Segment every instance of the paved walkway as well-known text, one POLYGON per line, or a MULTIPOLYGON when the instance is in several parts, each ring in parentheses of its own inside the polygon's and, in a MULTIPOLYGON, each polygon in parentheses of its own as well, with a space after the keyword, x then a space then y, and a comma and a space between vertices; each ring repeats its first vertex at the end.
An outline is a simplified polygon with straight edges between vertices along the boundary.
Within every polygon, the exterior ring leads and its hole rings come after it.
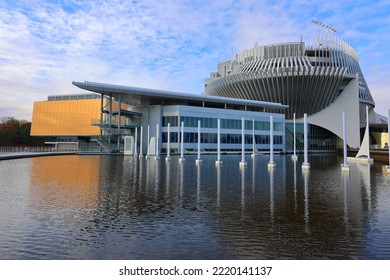
POLYGON ((24 152, 4 153, 0 153, 0 160, 20 159, 21 158, 39 157, 44 156, 64 155, 76 154, 74 153, 77 153, 73 151, 71 152, 24 152))

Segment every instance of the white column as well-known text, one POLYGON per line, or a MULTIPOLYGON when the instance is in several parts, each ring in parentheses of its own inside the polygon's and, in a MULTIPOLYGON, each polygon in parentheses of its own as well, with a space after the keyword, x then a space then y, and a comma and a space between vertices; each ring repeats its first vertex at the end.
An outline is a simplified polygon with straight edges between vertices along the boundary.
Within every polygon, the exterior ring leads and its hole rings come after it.
POLYGON ((181 155, 179 159, 179 162, 183 162, 185 161, 184 154, 184 122, 181 122, 181 144, 180 148, 181 152, 181 155))
POLYGON ((200 153, 201 145, 201 122, 202 121, 198 120, 198 140, 197 155, 196 164, 200 164, 202 161, 200 157, 201 157, 200 153))
POLYGON ((170 154, 170 123, 168 123, 167 130, 167 154, 166 161, 170 160, 171 159, 170 154))
POLYGON ((159 159, 159 124, 156 124, 156 153, 155 158, 158 159, 159 159))
POLYGON ((222 162, 220 158, 220 120, 218 117, 217 124, 217 161, 214 163, 217 165, 221 165, 222 163, 222 162))
POLYGON ((142 158, 143 156, 143 149, 142 151, 143 145, 143 126, 141 126, 140 129, 140 150, 139 157, 142 158))
POLYGON ((134 156, 138 156, 137 145, 138 147, 138 127, 135 127, 135 138, 134 143, 135 147, 134 148, 134 156))
POLYGON ((270 160, 268 164, 268 168, 273 168, 277 165, 274 162, 274 158, 273 143, 274 145, 273 136, 273 117, 271 114, 270 119, 270 160))
POLYGON ((346 122, 346 113, 344 112, 342 113, 343 121, 343 150, 344 162, 341 166, 341 171, 344 172, 349 172, 349 166, 347 162, 347 136, 346 129, 347 131, 346 122))
POLYGON ((255 157, 256 155, 256 151, 255 153, 256 148, 255 135, 255 122, 253 118, 252 121, 252 152, 251 157, 255 157))
POLYGON ((247 162, 245 160, 245 130, 245 120, 243 116, 242 118, 242 125, 241 123, 242 129, 241 128, 242 136, 242 146, 241 159, 240 164, 239 162, 240 167, 246 166, 247 164, 247 162))
POLYGON ((297 160, 298 158, 296 154, 296 115, 297 114, 293 113, 293 121, 294 119, 293 124, 293 146, 294 152, 292 156, 293 161, 294 160, 297 160))
POLYGON ((150 125, 148 125, 147 130, 147 152, 146 159, 149 159, 150 157, 150 147, 149 149, 150 143, 150 125))
POLYGON ((388 141, 389 151, 388 149, 389 157, 389 165, 387 165, 385 166, 386 170, 386 173, 390 174, 390 110, 388 110, 388 141))
POLYGON ((367 124, 365 125, 368 127, 366 127, 368 139, 367 144, 368 148, 367 146, 367 159, 370 160, 370 149, 369 132, 369 110, 367 105, 366 107, 366 120, 367 124))
POLYGON ((302 169, 305 170, 311 169, 310 168, 310 164, 308 161, 308 128, 307 119, 307 115, 305 112, 304 117, 304 161, 302 165, 302 169))

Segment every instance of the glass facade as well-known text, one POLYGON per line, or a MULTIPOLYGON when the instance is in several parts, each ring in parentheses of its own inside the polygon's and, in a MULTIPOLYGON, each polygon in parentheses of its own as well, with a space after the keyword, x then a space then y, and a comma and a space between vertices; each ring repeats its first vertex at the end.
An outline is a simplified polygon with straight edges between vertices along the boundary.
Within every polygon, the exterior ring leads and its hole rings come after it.
MULTIPOLYGON (((229 134, 221 133, 221 144, 241 144, 242 138, 242 134, 229 134)), ((201 133, 201 143, 212 144, 217 144, 217 133, 201 133)), ((198 132, 184 132, 184 138, 183 143, 198 143, 198 132)), ((255 144, 270 144, 270 135, 255 135, 255 144)), ((170 133, 170 143, 177 143, 179 140, 178 133, 170 133)), ((283 136, 274 136, 274 144, 276 145, 283 144, 283 136)), ((245 144, 253 144, 253 139, 252 135, 245 135, 245 144)), ((167 136, 168 138, 167 132, 162 132, 162 142, 167 144, 167 136)))
MULTIPOLYGON (((200 141, 205 150, 215 150, 218 139, 217 128, 219 115, 215 113, 215 117, 209 117, 187 116, 183 115, 179 116, 162 116, 162 125, 163 129, 161 137, 161 141, 163 145, 163 150, 165 150, 168 139, 167 127, 169 122, 171 128, 170 135, 170 139, 171 147, 179 148, 179 144, 181 140, 181 134, 180 123, 184 122, 184 134, 183 141, 186 150, 196 150, 198 139, 198 119, 201 123, 201 137, 200 141)), ((237 151, 241 149, 242 139, 242 119, 232 114, 220 119, 220 126, 221 132, 220 137, 221 151, 237 151)), ((255 135, 255 141, 258 150, 269 150, 270 140, 270 124, 268 116, 262 116, 253 121, 250 116, 245 116, 245 144, 250 145, 247 149, 252 149, 253 138, 252 133, 254 125, 255 135)), ((273 147, 277 150, 284 150, 284 119, 274 118, 274 144, 279 146, 273 147)), ((176 114, 181 114, 177 110, 176 114)))
POLYGON ((162 118, 163 126, 163 127, 167 127, 168 125, 169 122, 170 124, 170 126, 173 127, 177 127, 178 125, 178 116, 165 116, 162 118))
MULTIPOLYGON (((312 151, 318 150, 319 151, 333 151, 337 150, 339 141, 340 138, 331 132, 321 127, 308 124, 308 149, 312 151)), ((296 123, 296 150, 304 150, 304 128, 303 123, 296 123)), ((286 150, 294 150, 294 142, 293 138, 294 132, 294 127, 293 123, 286 123, 286 150)))
MULTIPOLYGON (((201 120, 201 128, 217 128, 217 119, 215 118, 196 117, 186 116, 180 116, 180 123, 184 121, 184 127, 198 127, 198 120, 201 120)), ((241 126, 242 122, 241 119, 221 119, 220 121, 221 129, 234 129, 241 130, 241 126)), ((178 116, 163 116, 163 127, 167 127, 169 122, 171 127, 175 127, 180 126, 178 122, 178 116)), ((254 123, 254 129, 257 130, 270 131, 270 125, 269 121, 259 121, 255 120, 254 123)), ((283 131, 283 122, 274 122, 274 131, 283 131)), ((253 130, 253 124, 252 120, 245 120, 245 130, 253 130)))

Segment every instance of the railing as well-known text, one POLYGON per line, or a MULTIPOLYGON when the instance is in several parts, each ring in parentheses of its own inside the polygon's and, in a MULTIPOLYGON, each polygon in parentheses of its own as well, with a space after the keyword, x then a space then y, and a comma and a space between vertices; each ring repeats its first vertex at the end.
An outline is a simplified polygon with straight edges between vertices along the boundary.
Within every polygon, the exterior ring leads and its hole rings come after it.
MULTIPOLYGON (((53 147, 0 147, 0 153, 31 153, 46 153, 59 152, 53 147)), ((61 150, 60 152, 65 152, 68 150, 61 150)), ((68 151, 74 151, 73 149, 71 150, 68 151)))

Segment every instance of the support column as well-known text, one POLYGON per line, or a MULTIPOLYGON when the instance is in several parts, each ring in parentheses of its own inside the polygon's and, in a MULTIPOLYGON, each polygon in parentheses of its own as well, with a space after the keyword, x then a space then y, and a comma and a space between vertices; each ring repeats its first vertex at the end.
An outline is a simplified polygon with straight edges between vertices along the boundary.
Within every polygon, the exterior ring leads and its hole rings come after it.
POLYGON ((109 143, 108 143, 110 151, 111 153, 112 148, 111 144, 112 136, 112 115, 113 117, 112 112, 112 94, 110 94, 109 103, 109 135, 108 139, 109 143))
POLYGON ((302 165, 302 169, 305 170, 309 170, 310 168, 310 164, 308 161, 308 128, 307 119, 307 115, 305 112, 304 117, 304 161, 302 165))
POLYGON ((184 122, 181 122, 181 129, 180 150, 181 155, 179 159, 179 162, 183 162, 185 161, 184 154, 184 122))
POLYGON ((247 165, 247 162, 245 160, 245 121, 244 117, 241 118, 242 124, 241 123, 242 129, 241 130, 242 138, 242 149, 241 156, 240 167, 243 167, 247 165))
MULTIPOLYGON (((104 95, 102 94, 101 94, 100 111, 100 127, 99 125, 100 131, 100 141, 102 141, 103 137, 103 127, 102 129, 103 122, 103 118, 104 114, 103 110, 104 102, 103 104, 104 99, 104 95)), ((100 146, 100 152, 103 152, 103 149, 101 145, 100 146)))
POLYGON ((366 123, 367 121, 366 127, 368 139, 367 144, 368 148, 367 146, 367 160, 368 160, 372 159, 370 157, 370 142, 369 138, 370 140, 369 134, 370 136, 369 131, 369 110, 367 105, 366 107, 366 123))
POLYGON ((253 159, 256 155, 256 148, 255 133, 255 122, 253 118, 252 121, 252 152, 251 156, 253 159))
POLYGON ((117 147, 118 151, 120 151, 121 135, 121 102, 122 104, 121 99, 121 94, 119 94, 119 101, 118 116, 118 120, 117 137, 117 147))
POLYGON ((167 128, 167 152, 166 161, 169 161, 171 159, 170 154, 170 123, 168 123, 167 128))
POLYGON ((274 150, 273 143, 274 145, 273 128, 273 117, 271 114, 270 119, 270 160, 268 164, 268 168, 274 168, 276 165, 274 161, 274 153, 273 148, 274 150))
POLYGON ((349 172, 349 166, 347 162, 347 136, 346 129, 347 131, 346 122, 346 113, 344 112, 342 113, 343 121, 343 151, 344 161, 342 165, 341 166, 341 171, 344 172, 349 172))
POLYGON ((138 144, 138 127, 135 127, 135 136, 134 143, 135 147, 134 148, 134 156, 138 156, 138 146, 137 148, 138 144))
POLYGON ((297 160, 298 158, 298 156, 296 154, 296 115, 297 114, 293 113, 293 146, 294 152, 291 158, 294 160, 297 160))
POLYGON ((220 120, 218 117, 217 124, 217 159, 215 163, 217 165, 221 165, 222 163, 220 156, 220 120))
POLYGON ((150 144, 149 146, 150 142, 150 125, 148 125, 147 130, 147 152, 146 159, 149 159, 150 157, 150 144))
POLYGON ((140 129, 140 149, 139 158, 142 158, 143 156, 143 126, 141 126, 140 129))
POLYGON ((156 124, 156 146, 155 159, 159 159, 160 156, 158 155, 160 154, 159 151, 159 147, 160 149, 159 144, 159 124, 156 124))
POLYGON ((197 155, 196 164, 198 164, 202 163, 200 152, 201 148, 201 122, 202 121, 198 120, 198 140, 197 155))

